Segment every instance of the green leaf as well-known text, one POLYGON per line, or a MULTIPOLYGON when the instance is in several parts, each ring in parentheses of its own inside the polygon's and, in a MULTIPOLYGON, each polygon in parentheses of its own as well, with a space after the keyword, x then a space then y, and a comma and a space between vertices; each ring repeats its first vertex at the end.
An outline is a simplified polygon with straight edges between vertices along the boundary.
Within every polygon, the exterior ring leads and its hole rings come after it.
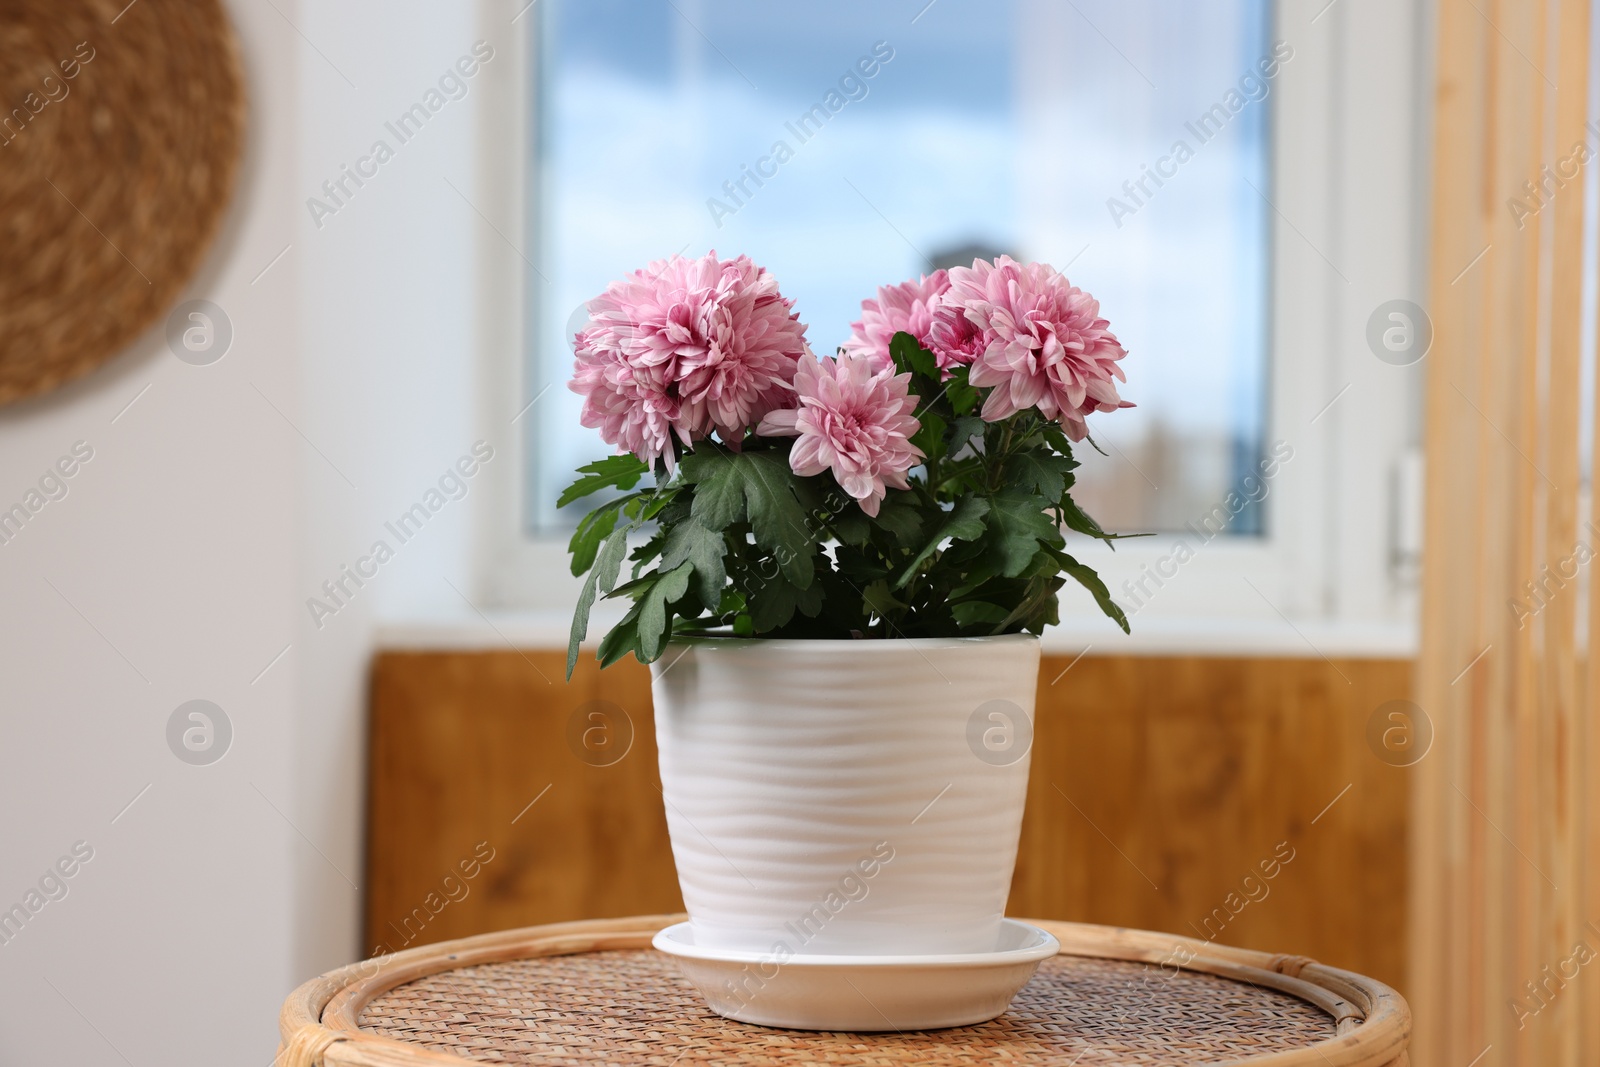
POLYGON ((655 572, 642 581, 647 584, 636 590, 636 602, 618 625, 611 630, 601 642, 599 656, 602 666, 608 666, 632 651, 641 663, 651 663, 660 656, 669 627, 669 605, 683 597, 687 590, 692 564, 685 563, 669 572, 655 572))
POLYGON ((682 598, 687 591, 693 564, 687 562, 669 571, 659 572, 660 578, 648 593, 637 602, 639 638, 638 646, 640 662, 649 663, 659 657, 668 628, 668 605, 682 598))
POLYGON ((653 490, 641 492, 628 502, 625 509, 628 515, 642 522, 646 522, 654 518, 677 499, 680 489, 676 487, 658 487, 653 490))
MULTIPOLYGON (((909 503, 910 494, 891 490, 880 505, 880 510, 876 519, 868 519, 863 515, 863 520, 888 532, 902 545, 908 548, 920 544, 924 520, 916 507, 909 503)), ((859 542, 847 542, 858 544, 865 543, 869 538, 864 536, 859 542)))
POLYGON ((882 619, 886 619, 905 610, 907 605, 895 598, 885 580, 879 580, 869 584, 863 591, 863 599, 868 612, 882 619))
POLYGON ((1044 512, 1038 495, 1028 490, 1008 489, 994 496, 986 519, 988 544, 995 554, 1000 574, 1006 577, 1017 577, 1027 569, 1042 544, 1053 547, 1060 545, 1063 539, 1052 518, 1044 512))
POLYGON ((991 633, 997 634, 1008 631, 1015 623, 1021 622, 1025 630, 1037 633, 1041 632, 1045 624, 1058 621, 1057 592, 1065 582, 1054 570, 1054 561, 1050 560, 1052 565, 1049 572, 1034 578, 1027 584, 1025 593, 1014 609, 992 627, 991 633))
POLYGON ((946 387, 945 393, 955 414, 965 417, 977 407, 981 396, 978 389, 968 384, 964 374, 958 379, 953 377, 946 387))
POLYGON ((632 489, 643 475, 649 472, 649 467, 635 456, 626 454, 606 458, 578 468, 578 473, 584 476, 577 479, 560 494, 557 504, 558 508, 597 491, 612 486, 623 489, 632 489))
POLYGON ((600 546, 611 533, 623 512, 623 507, 632 498, 622 498, 607 503, 591 511, 581 519, 569 543, 569 552, 571 556, 571 572, 575 577, 584 574, 593 564, 600 546))
POLYGON ((755 634, 766 633, 789 623, 797 610, 807 617, 815 617, 823 604, 823 593, 820 583, 814 583, 806 589, 797 589, 794 584, 775 578, 760 580, 760 586, 750 589, 748 597, 749 614, 755 634))
POLYGON ((1103 613, 1118 623, 1124 633, 1131 633, 1130 625, 1123 610, 1111 597, 1107 588, 1096 572, 1092 568, 1080 563, 1070 556, 1066 556, 1063 570, 1081 585, 1090 591, 1103 613))
POLYGON ((607 667, 632 651, 638 655, 638 642, 639 634, 636 608, 627 615, 602 638, 597 655, 602 667, 607 667))
POLYGON ((1007 486, 1031 488, 1047 501, 1055 501, 1061 498, 1066 488, 1066 479, 1076 464, 1069 458, 1038 449, 1016 453, 1008 458, 1004 467, 1004 474, 1007 486))
POLYGON ((767 453, 748 456, 748 462, 743 465, 747 511, 756 543, 774 554, 785 576, 799 588, 807 588, 814 579, 813 549, 819 538, 809 526, 806 515, 790 486, 795 476, 788 466, 786 457, 767 453))
POLYGON ((724 589, 722 597, 715 614, 722 617, 732 616, 745 611, 746 603, 744 595, 731 585, 724 589))
POLYGON ((736 522, 745 521, 747 517, 743 479, 734 466, 734 456, 722 451, 705 448, 681 458, 680 469, 685 482, 694 486, 691 514, 710 530, 719 531, 736 522))
POLYGON ((920 449, 929 462, 936 462, 945 456, 947 423, 943 418, 932 410, 923 410, 918 417, 921 423, 920 427, 910 438, 910 443, 920 449))
POLYGON ((574 614, 570 632, 566 672, 569 681, 572 675, 582 640, 586 637, 591 610, 598 592, 609 594, 615 585, 626 548, 627 536, 632 528, 631 524, 616 529, 608 536, 594 566, 584 584, 574 614))
POLYGON ((982 438, 986 424, 980 417, 972 415, 962 415, 954 421, 949 454, 953 457, 957 457, 973 438, 982 438))
MULTIPOLYGON (((1041 428, 1040 433, 1045 442, 1054 450, 1072 460, 1072 442, 1057 423, 1048 423, 1041 428)), ((1078 466, 1077 462, 1073 459, 1072 464, 1074 468, 1078 466)))
POLYGON ((1067 558, 1066 554, 1053 548, 1041 548, 1020 577, 1025 579, 1044 578, 1055 578, 1061 571, 1067 558))
MULTIPOLYGON (((831 520, 832 528, 842 544, 861 546, 867 542, 872 532, 872 521, 858 509, 849 509, 831 520)), ((915 513, 909 507, 905 509, 915 521, 915 513)))
POLYGON ((899 331, 890 340, 890 355, 900 373, 909 373, 937 382, 940 376, 936 359, 932 353, 927 351, 913 335, 905 331, 899 331))
POLYGON ((814 580, 813 549, 819 538, 810 528, 794 488, 795 478, 783 453, 769 451, 725 452, 702 449, 683 458, 682 467, 685 480, 695 486, 692 516, 710 530, 721 531, 734 522, 749 521, 756 543, 773 554, 786 578, 803 590, 814 580))
POLYGON ((903 588, 914 576, 921 563, 931 556, 946 539, 963 540, 973 540, 983 536, 985 529, 983 520, 989 509, 989 504, 984 498, 968 496, 959 500, 951 511, 943 513, 932 534, 915 557, 904 568, 893 586, 897 590, 903 588))
POLYGON ((660 565, 661 571, 671 571, 687 561, 692 564, 699 598, 709 612, 718 612, 726 580, 725 561, 726 544, 722 534, 708 528, 692 516, 690 518, 671 527, 667 534, 660 565))
POLYGON ((835 549, 834 562, 836 573, 849 584, 858 588, 877 580, 886 579, 889 570, 881 563, 881 556, 869 546, 861 548, 845 545, 835 549))
POLYGON ((631 572, 636 579, 648 564, 660 555, 664 547, 666 538, 664 534, 658 531, 647 541, 633 550, 628 557, 634 564, 631 572))
POLYGON ((1125 535, 1108 534, 1097 522, 1085 512, 1068 496, 1063 496, 1060 502, 1063 518, 1067 527, 1079 533, 1099 539, 1114 547, 1114 541, 1125 535))
POLYGON ((952 613, 959 626, 968 627, 983 624, 994 625, 1004 622, 1009 616, 1007 609, 1000 605, 979 601, 968 601, 951 606, 952 613))
POLYGON ((635 578, 616 587, 605 596, 606 599, 627 599, 637 601, 652 587, 660 572, 654 570, 635 578))
POLYGON ((982 567, 984 563, 985 549, 980 539, 971 541, 950 541, 940 552, 940 569, 950 568, 945 572, 952 581, 982 567))
POLYGON ((980 558, 972 565, 960 573, 960 584, 952 588, 948 594, 948 600, 955 601, 969 597, 988 581, 995 578, 996 573, 990 559, 980 558))

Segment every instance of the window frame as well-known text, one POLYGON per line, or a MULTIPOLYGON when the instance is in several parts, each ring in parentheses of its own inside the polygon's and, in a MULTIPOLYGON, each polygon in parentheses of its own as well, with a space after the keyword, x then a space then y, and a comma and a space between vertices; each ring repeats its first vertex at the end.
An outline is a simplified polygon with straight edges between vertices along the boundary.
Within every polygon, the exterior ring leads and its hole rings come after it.
MULTIPOLYGON (((1273 35, 1296 50, 1274 83, 1271 117, 1270 258, 1266 448, 1284 440, 1294 456, 1270 482, 1263 535, 1190 544, 1195 554, 1162 584, 1145 577, 1150 595, 1139 608, 1122 583, 1174 568, 1175 533, 1121 543, 1114 554, 1093 543, 1083 551, 1131 613, 1136 637, 1129 643, 1083 594, 1063 590, 1062 623, 1045 639, 1048 646, 1213 651, 1221 632, 1228 650, 1403 655, 1413 651, 1416 590, 1395 539, 1416 503, 1395 491, 1417 480, 1401 476, 1419 441, 1421 364, 1401 369, 1379 361, 1366 347, 1366 320, 1377 305, 1398 297, 1422 303, 1427 129, 1424 86, 1429 64, 1427 0, 1306 5, 1277 0, 1273 35)), ((542 389, 564 389, 564 381, 530 382, 528 351, 540 282, 520 256, 508 260, 499 236, 485 235, 484 269, 514 275, 485 288, 484 405, 491 422, 517 430, 484 516, 476 584, 484 605, 541 616, 569 613, 581 583, 569 571, 565 537, 525 534, 522 520, 529 459, 521 425, 539 409, 518 410, 542 389)), ((508 43, 508 73, 520 91, 495 94, 480 123, 482 184, 533 256, 537 243, 536 18, 508 43)), ((597 636, 612 613, 601 604, 590 631, 597 636)))

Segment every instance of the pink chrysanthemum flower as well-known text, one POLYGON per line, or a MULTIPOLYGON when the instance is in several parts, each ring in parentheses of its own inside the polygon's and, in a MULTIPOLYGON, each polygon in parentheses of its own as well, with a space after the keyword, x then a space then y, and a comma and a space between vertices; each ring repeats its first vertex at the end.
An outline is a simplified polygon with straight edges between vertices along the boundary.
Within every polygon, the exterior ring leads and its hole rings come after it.
POLYGON ((1099 303, 1046 264, 1019 264, 1007 255, 992 262, 976 260, 971 268, 954 268, 949 272, 951 285, 936 311, 935 343, 944 331, 953 338, 968 326, 977 330, 981 344, 969 378, 971 385, 992 389, 982 408, 982 418, 993 423, 1027 408, 1037 408, 1045 417, 1058 421, 1072 440, 1082 440, 1087 434, 1086 415, 1134 405, 1120 399, 1114 382, 1126 379, 1117 362, 1127 354, 1099 315, 1099 303))
POLYGON ((983 352, 986 344, 986 338, 983 330, 958 309, 953 313, 939 314, 937 308, 925 346, 934 354, 939 367, 946 369, 974 363, 983 352))
POLYGON ((674 464, 674 437, 686 448, 714 430, 736 448, 747 429, 773 408, 787 403, 796 364, 810 353, 804 338, 805 330, 770 274, 744 256, 720 261, 714 251, 696 260, 675 256, 612 283, 603 294, 589 301, 590 323, 576 335, 576 366, 569 388, 585 397, 581 424, 600 430, 603 439, 649 463, 663 457, 669 468, 674 464))
MULTIPOLYGON (((878 288, 876 299, 862 300, 862 320, 852 324, 852 336, 840 347, 847 353, 870 356, 876 369, 891 366, 890 342, 897 332, 909 332, 925 347, 929 347, 935 309, 940 296, 950 287, 947 272, 941 269, 914 281, 878 288)), ((941 356, 939 364, 942 369, 948 365, 941 356)))
MULTIPOLYGON (((703 411, 681 402, 672 390, 662 385, 658 376, 630 365, 624 357, 614 353, 579 359, 569 388, 586 398, 580 418, 582 425, 600 430, 601 439, 623 451, 632 453, 648 464, 663 456, 670 470, 675 464, 674 436, 687 448, 707 433, 703 411)), ((578 335, 581 350, 584 333, 578 335)))
POLYGON ((887 487, 909 488, 905 475, 924 454, 908 440, 921 426, 912 413, 918 399, 908 393, 909 374, 895 375, 892 366, 878 368, 871 355, 845 352, 834 359, 800 362, 793 381, 800 407, 769 412, 756 430, 759 436, 799 436, 789 456, 792 469, 801 476, 812 476, 831 469, 837 482, 869 516, 876 516, 887 487))

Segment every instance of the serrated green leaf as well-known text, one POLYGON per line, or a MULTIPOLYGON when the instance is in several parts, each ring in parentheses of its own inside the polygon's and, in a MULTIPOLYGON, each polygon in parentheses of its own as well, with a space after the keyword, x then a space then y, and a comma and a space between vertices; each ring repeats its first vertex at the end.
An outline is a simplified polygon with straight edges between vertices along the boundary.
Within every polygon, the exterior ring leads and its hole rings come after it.
POLYGON ((880 579, 867 585, 863 592, 863 599, 868 612, 884 619, 905 610, 907 605, 895 598, 886 581, 880 579))
POLYGON ((618 586, 605 595, 604 599, 623 599, 638 600, 649 590, 659 575, 660 571, 653 571, 636 577, 618 586))
POLYGON ((557 503, 558 508, 597 491, 609 487, 631 489, 650 468, 631 453, 609 457, 578 468, 579 477, 560 494, 557 503))
POLYGON ((1116 541, 1154 536, 1153 533, 1108 533, 1091 517, 1086 513, 1068 496, 1063 496, 1060 504, 1065 525, 1076 532, 1101 540, 1114 550, 1116 541))
POLYGON ((831 527, 841 543, 860 546, 866 543, 872 531, 872 521, 858 509, 850 509, 831 519, 831 527))
POLYGON ((956 458, 966 446, 975 438, 981 439, 986 425, 980 417, 972 415, 962 415, 954 421, 949 454, 956 458))
POLYGON ((628 557, 634 564, 632 570, 633 575, 636 579, 648 564, 659 556, 663 550, 666 538, 664 534, 658 531, 655 535, 632 551, 628 557))
POLYGON ((899 331, 891 338, 890 347, 891 357, 899 373, 908 373, 937 382, 940 376, 936 359, 932 353, 923 348, 915 336, 905 331, 899 331))
POLYGON ((1004 468, 1005 484, 1015 487, 1026 487, 1035 491, 1047 501, 1055 501, 1062 497, 1066 487, 1066 478, 1073 469, 1074 463, 1070 458, 1040 449, 1018 452, 1007 459, 1004 468))
POLYGON ((1044 426, 1040 431, 1040 435, 1051 448, 1068 459, 1074 468, 1080 465, 1073 459, 1072 442, 1058 424, 1051 423, 1044 426))
POLYGON ((981 539, 972 541, 950 541, 940 552, 940 569, 952 568, 948 571, 949 577, 954 578, 972 571, 982 565, 985 552, 981 539))
POLYGON ((994 553, 999 573, 1006 577, 1017 577, 1025 571, 1042 545, 1054 547, 1062 543, 1061 535, 1052 519, 1043 511, 1040 497, 1029 490, 1007 490, 993 496, 985 522, 987 527, 986 542, 994 553))
POLYGON ((692 516, 690 518, 671 527, 665 540, 660 566, 662 571, 671 571, 687 561, 692 564, 698 595, 708 611, 717 612, 726 582, 725 561, 726 544, 722 534, 709 529, 692 516))
POLYGON ((670 624, 669 606, 683 597, 687 591, 692 565, 686 562, 670 572, 657 571, 630 585, 635 603, 625 616, 601 641, 599 656, 602 666, 608 666, 632 652, 641 663, 649 664, 660 656, 670 624))
POLYGON ((796 477, 790 469, 786 458, 773 453, 749 454, 745 465, 746 501, 752 528, 757 544, 773 552, 785 574, 798 588, 805 589, 814 579, 812 550, 817 538, 807 523, 807 516, 789 486, 796 477))
POLYGON ((597 655, 602 668, 609 666, 631 652, 638 656, 638 621, 636 609, 631 611, 602 638, 597 655))
POLYGON ((743 481, 734 467, 732 454, 704 448, 681 458, 680 469, 685 482, 694 486, 691 514, 706 528, 720 532, 733 523, 745 520, 747 514, 743 481))
POLYGON ((820 583, 814 583, 805 590, 797 589, 793 584, 775 578, 759 582, 759 586, 751 589, 747 598, 753 630, 757 634, 769 632, 790 622, 797 610, 806 617, 814 617, 823 605, 823 593, 820 583))
POLYGON ((933 533, 926 539, 920 551, 904 568, 894 584, 894 589, 898 590, 910 582, 920 564, 933 554, 946 539, 971 540, 983 536, 985 529, 984 517, 990 511, 990 505, 984 498, 968 496, 958 501, 953 509, 943 513, 943 517, 935 522, 933 533))
POLYGON ((793 488, 796 478, 782 453, 768 451, 732 453, 703 449, 683 458, 684 479, 695 486, 691 515, 709 530, 720 531, 733 523, 748 520, 757 544, 773 554, 786 578, 802 589, 810 585, 814 577, 812 550, 818 538, 807 523, 807 517, 793 488))
POLYGON ((1059 574, 1062 566, 1057 557, 1057 551, 1051 548, 1041 548, 1027 567, 1020 576, 1025 579, 1042 578, 1051 578, 1059 574))
POLYGON ((638 494, 636 499, 630 501, 626 506, 626 511, 629 516, 643 523, 654 518, 670 505, 677 501, 681 489, 674 487, 659 488, 638 494))
POLYGON ((1030 580, 1026 586, 1024 594, 1010 613, 993 626, 991 633, 998 634, 1006 631, 1016 623, 1023 622, 1023 628, 1036 632, 1042 629, 1041 618, 1050 622, 1058 621, 1056 593, 1065 582, 1051 568, 1050 572, 1030 580))
POLYGON ((1008 609, 1000 605, 981 601, 967 601, 952 605, 952 613, 959 626, 966 627, 984 624, 992 625, 1003 622, 1009 615, 1008 609))
POLYGON ((988 559, 980 559, 962 573, 962 582, 950 590, 947 596, 952 602, 970 596, 986 583, 995 577, 995 570, 988 559))
POLYGON ((745 611, 746 605, 745 597, 739 590, 732 586, 728 586, 724 590, 716 612, 718 616, 725 617, 732 616, 745 611))
POLYGON ((920 427, 910 438, 910 443, 920 449, 929 462, 936 462, 944 457, 946 448, 946 433, 948 426, 945 420, 933 410, 923 410, 918 417, 921 423, 920 427))
MULTIPOLYGON (((909 548, 921 543, 924 524, 922 515, 915 506, 910 503, 911 494, 891 490, 881 504, 878 516, 869 522, 891 534, 903 546, 909 548)), ((863 537, 859 543, 865 543, 867 538, 863 537)))
POLYGON ((834 563, 836 571, 845 581, 858 588, 875 581, 888 578, 888 570, 880 561, 879 555, 871 550, 870 546, 862 548, 845 545, 836 549, 834 553, 834 563))
POLYGON ((584 584, 574 614, 570 632, 566 672, 569 681, 573 672, 582 640, 587 636, 588 624, 597 593, 610 593, 614 587, 626 549, 627 537, 632 525, 617 528, 608 536, 584 584))
POLYGON ((955 414, 965 417, 978 406, 981 395, 978 389, 968 384, 964 376, 959 380, 953 379, 947 385, 945 393, 955 414))
POLYGON ((1106 533, 1095 520, 1085 512, 1068 496, 1063 496, 1060 503, 1064 522, 1069 529, 1104 541, 1114 547, 1114 542, 1119 536, 1106 533))
POLYGON ((615 527, 629 498, 623 498, 603 505, 586 514, 580 521, 569 543, 571 573, 575 576, 581 576, 592 566, 599 548, 615 527))
POLYGON ((1091 592, 1102 611, 1116 622, 1125 633, 1131 633, 1130 625, 1123 610, 1111 597, 1108 589, 1095 571, 1086 565, 1080 563, 1068 555, 1063 570, 1080 584, 1091 592))
POLYGON ((635 605, 638 615, 638 651, 641 662, 650 663, 660 656, 668 626, 668 605, 682 598, 687 591, 693 564, 686 562, 671 570, 660 572, 658 581, 635 605))

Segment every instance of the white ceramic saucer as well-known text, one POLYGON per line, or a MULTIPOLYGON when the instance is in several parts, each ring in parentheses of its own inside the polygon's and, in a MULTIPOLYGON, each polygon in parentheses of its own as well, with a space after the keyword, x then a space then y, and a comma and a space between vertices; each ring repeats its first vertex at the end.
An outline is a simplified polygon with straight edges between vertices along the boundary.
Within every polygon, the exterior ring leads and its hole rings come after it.
POLYGON ((792 1029, 854 1031, 916 1030, 971 1025, 1000 1016, 1043 960, 1059 952, 1059 941, 1046 931, 1016 920, 1004 919, 996 949, 992 952, 942 955, 794 955, 779 963, 771 953, 738 952, 695 946, 689 922, 661 929, 653 939, 654 948, 677 958, 680 969, 718 1015, 744 1022, 792 1029))

